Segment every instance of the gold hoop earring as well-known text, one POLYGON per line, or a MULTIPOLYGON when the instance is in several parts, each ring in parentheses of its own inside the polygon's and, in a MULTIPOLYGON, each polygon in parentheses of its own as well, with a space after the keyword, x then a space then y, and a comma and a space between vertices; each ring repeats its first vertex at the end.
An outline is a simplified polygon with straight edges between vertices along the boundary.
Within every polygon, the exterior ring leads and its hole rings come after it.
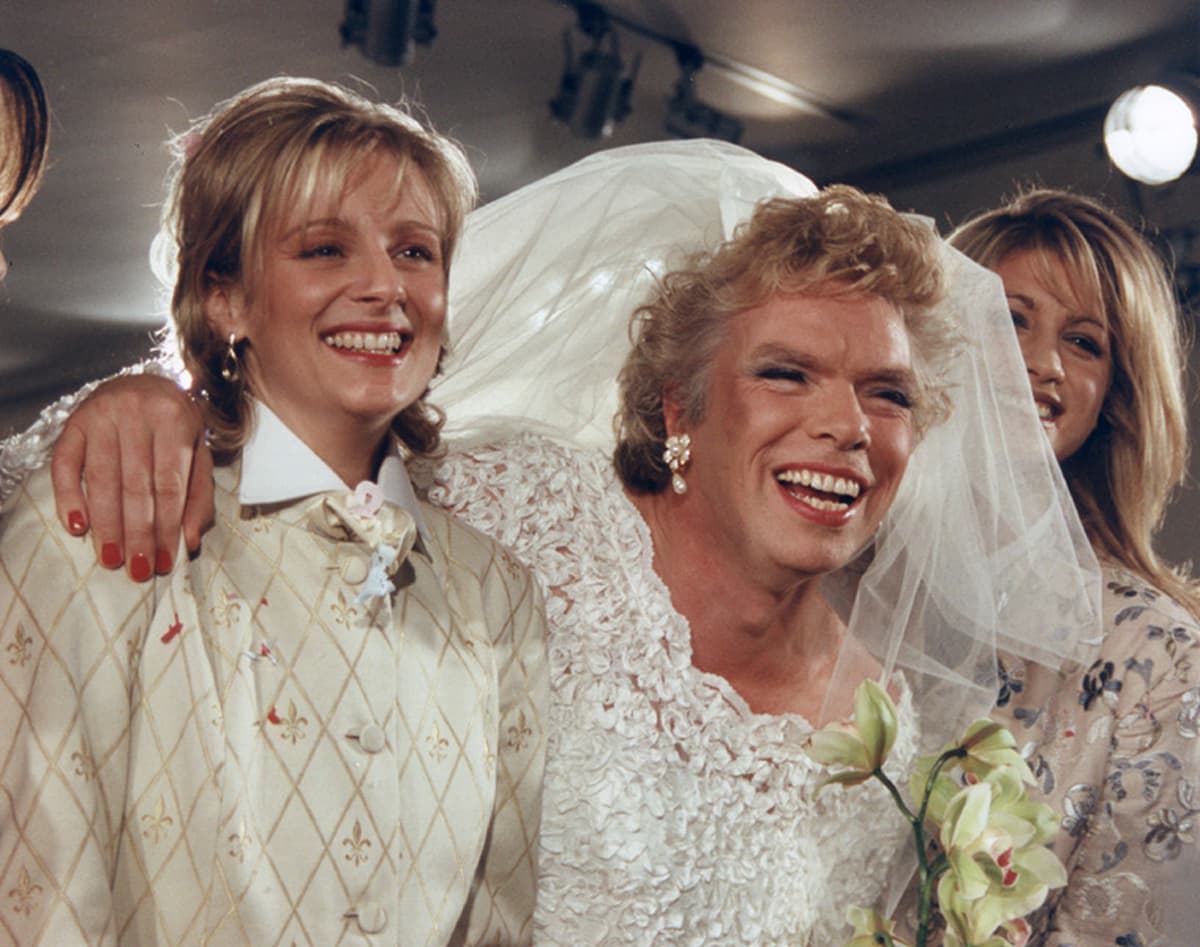
POLYGON ((684 495, 687 490, 687 485, 682 473, 691 459, 690 448, 691 442, 690 435, 686 434, 672 435, 666 438, 664 451, 662 458, 672 473, 671 484, 673 491, 678 495, 684 495))
POLYGON ((236 348, 236 334, 231 332, 228 337, 227 346, 221 360, 220 375, 225 381, 231 384, 235 384, 241 380, 240 364, 236 348))

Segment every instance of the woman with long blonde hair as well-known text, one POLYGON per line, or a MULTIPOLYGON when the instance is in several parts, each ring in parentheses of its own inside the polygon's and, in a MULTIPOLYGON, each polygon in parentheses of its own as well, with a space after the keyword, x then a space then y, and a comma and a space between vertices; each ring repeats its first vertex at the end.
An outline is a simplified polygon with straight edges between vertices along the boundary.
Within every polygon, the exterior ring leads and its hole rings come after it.
POLYGON ((1033 190, 966 223, 951 235, 950 243, 1001 276, 1044 430, 1104 571, 1105 637, 1090 665, 1058 673, 1013 659, 1003 666, 998 712, 1027 747, 1032 767, 1062 817, 1057 851, 1069 868, 1070 882, 1040 915, 1042 943, 1181 943, 1193 940, 1200 915, 1192 880, 1200 868, 1200 846, 1189 828, 1200 811, 1200 587, 1185 571, 1166 564, 1153 547, 1173 492, 1184 481, 1188 450, 1182 326, 1166 269, 1151 246, 1133 227, 1095 200, 1058 190, 1033 190))

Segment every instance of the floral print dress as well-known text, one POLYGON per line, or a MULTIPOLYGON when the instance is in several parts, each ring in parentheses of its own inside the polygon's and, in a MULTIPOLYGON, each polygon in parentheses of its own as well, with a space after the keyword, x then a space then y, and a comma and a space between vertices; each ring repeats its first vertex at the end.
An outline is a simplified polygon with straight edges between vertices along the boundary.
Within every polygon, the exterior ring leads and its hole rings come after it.
POLYGON ((1016 660, 1002 660, 997 717, 1013 731, 1047 801, 1061 820, 1055 850, 1068 869, 1068 886, 1055 892, 1034 920, 1033 943, 1050 947, 1183 945, 1200 943, 1200 705, 1200 625, 1180 604, 1120 567, 1104 565, 1104 640, 1090 664, 1055 671, 1016 660))

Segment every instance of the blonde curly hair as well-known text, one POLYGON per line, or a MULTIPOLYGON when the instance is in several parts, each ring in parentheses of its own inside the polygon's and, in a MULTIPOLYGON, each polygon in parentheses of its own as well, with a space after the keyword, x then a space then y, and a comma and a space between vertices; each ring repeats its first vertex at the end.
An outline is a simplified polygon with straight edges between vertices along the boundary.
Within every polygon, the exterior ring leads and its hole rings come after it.
POLYGON ((776 294, 877 295, 901 312, 911 341, 918 388, 913 417, 918 434, 947 415, 950 405, 940 376, 961 340, 950 319, 935 308, 945 291, 938 236, 930 226, 897 213, 884 199, 839 184, 808 198, 775 198, 762 203, 733 237, 713 250, 694 254, 683 267, 663 278, 653 299, 634 314, 632 325, 633 346, 620 373, 615 467, 626 488, 642 494, 663 491, 671 476, 662 458, 666 434, 663 393, 670 392, 690 424, 703 419, 710 387, 712 362, 734 316, 762 304, 776 294))

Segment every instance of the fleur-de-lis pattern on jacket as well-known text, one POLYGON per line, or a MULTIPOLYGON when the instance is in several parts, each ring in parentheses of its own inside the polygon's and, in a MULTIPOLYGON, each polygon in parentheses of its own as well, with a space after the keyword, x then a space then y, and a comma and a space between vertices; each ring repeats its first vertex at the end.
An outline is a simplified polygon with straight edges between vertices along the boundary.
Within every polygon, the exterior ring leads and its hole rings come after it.
POLYGON ((237 467, 217 470, 217 521, 198 558, 140 586, 95 565, 90 541, 70 537, 57 525, 47 474, 33 476, 6 510, 0 556, 0 778, 8 794, 0 813, 0 943, 175 944, 524 943, 530 939, 545 736, 546 669, 542 604, 536 586, 500 547, 433 507, 421 508, 427 534, 419 540, 412 515, 386 502, 367 510, 348 493, 253 509, 237 504, 237 467), (395 550, 388 593, 355 601, 381 543, 395 550))

